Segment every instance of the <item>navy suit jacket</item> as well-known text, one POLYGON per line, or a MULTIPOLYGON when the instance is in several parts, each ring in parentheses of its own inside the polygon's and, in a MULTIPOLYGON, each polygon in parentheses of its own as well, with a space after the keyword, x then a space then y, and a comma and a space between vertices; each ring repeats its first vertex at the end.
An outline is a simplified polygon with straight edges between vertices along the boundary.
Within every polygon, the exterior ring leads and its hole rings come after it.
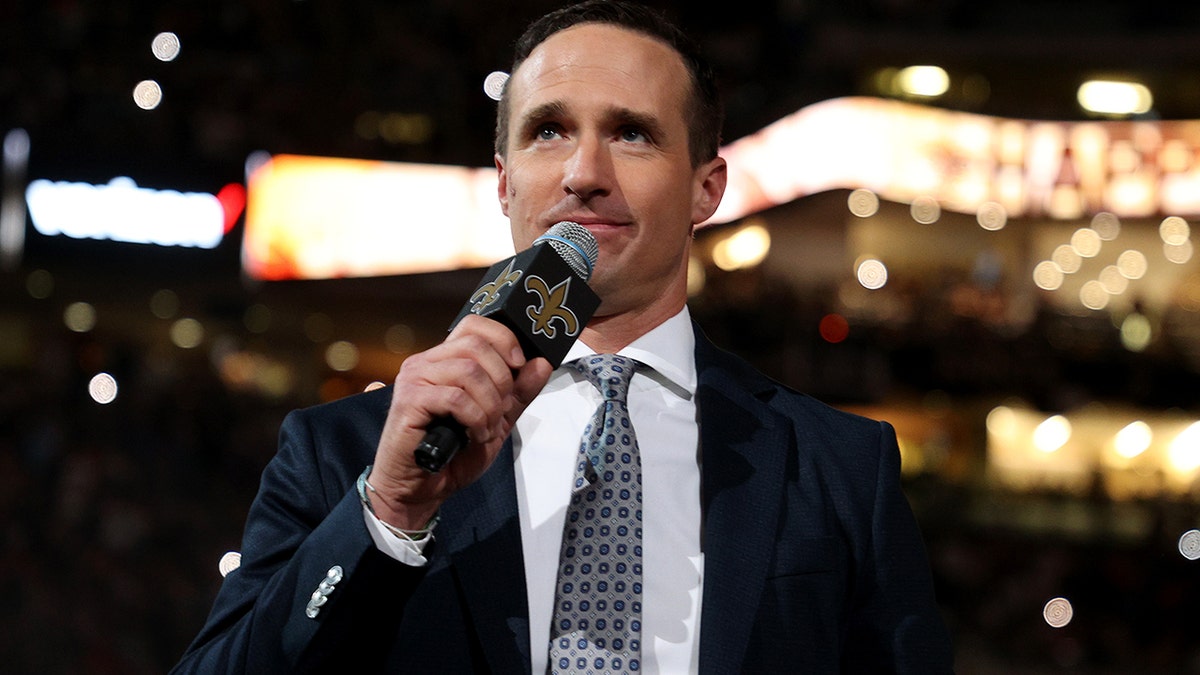
MULTIPOLYGON (((950 640, 936 604, 922 538, 899 484, 899 452, 891 426, 841 412, 769 380, 738 358, 717 349, 697 329, 698 407, 700 414, 704 572, 699 655, 699 673, 951 673, 950 640)), ((177 667, 176 672, 321 672, 528 673, 531 647, 541 649, 548 638, 530 634, 511 445, 507 444, 485 476, 444 503, 426 568, 404 566, 376 550, 365 525, 354 481, 374 455, 392 392, 389 388, 290 413, 281 428, 279 452, 264 470, 260 490, 249 512, 242 548, 242 566, 225 577, 209 619, 177 667), (334 565, 342 570, 315 619, 305 613, 314 591, 334 565)))

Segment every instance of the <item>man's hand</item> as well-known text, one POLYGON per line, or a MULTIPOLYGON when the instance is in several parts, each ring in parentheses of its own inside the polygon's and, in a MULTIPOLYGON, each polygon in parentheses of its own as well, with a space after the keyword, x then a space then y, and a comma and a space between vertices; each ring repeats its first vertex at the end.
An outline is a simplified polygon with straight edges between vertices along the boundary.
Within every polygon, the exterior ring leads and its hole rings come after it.
POLYGON ((397 528, 414 530, 424 527, 447 497, 476 480, 492 463, 520 414, 547 383, 553 368, 544 357, 527 361, 513 332, 498 322, 474 315, 466 315, 441 344, 405 359, 395 380, 394 392, 369 481, 376 490, 371 502, 379 519, 397 528), (439 473, 430 473, 416 465, 413 454, 433 418, 451 416, 465 427, 469 442, 439 473))

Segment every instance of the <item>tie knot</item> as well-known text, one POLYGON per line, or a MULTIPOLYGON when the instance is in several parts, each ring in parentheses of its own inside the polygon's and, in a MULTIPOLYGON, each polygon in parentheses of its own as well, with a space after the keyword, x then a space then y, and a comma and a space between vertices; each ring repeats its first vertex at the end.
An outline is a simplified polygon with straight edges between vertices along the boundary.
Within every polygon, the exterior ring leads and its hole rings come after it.
POLYGON ((637 367, 637 363, 634 359, 612 354, 599 354, 578 359, 573 366, 590 381, 600 392, 606 400, 626 401, 630 380, 637 367))

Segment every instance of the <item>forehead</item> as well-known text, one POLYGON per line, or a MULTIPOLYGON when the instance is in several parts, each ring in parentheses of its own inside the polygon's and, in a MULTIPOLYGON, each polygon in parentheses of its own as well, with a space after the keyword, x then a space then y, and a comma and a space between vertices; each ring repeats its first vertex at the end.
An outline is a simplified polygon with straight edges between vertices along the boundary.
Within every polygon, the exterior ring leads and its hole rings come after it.
POLYGON ((514 74, 509 83, 513 112, 519 115, 522 108, 557 100, 582 103, 589 100, 632 109, 660 106, 674 106, 681 114, 686 96, 690 89, 690 77, 681 57, 670 45, 654 37, 619 26, 588 22, 554 33, 535 48, 514 74))

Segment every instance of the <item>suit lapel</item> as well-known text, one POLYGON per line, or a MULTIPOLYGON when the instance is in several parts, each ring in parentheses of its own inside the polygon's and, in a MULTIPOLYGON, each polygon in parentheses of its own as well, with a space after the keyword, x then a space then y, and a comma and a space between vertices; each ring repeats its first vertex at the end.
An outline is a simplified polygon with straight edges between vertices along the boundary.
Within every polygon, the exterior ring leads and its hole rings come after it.
MULTIPOLYGON (((715 348, 697 329, 698 405, 701 421, 703 546, 705 563, 700 643, 700 674, 740 672, 775 543, 786 460, 791 438, 790 423, 754 395, 771 391, 771 383, 715 348)), ((482 478, 447 501, 443 506, 443 521, 460 525, 438 534, 471 612, 473 625, 490 672, 529 672, 529 622, 511 440, 482 478)))
POLYGON ((753 394, 755 389, 770 391, 770 383, 759 375, 738 377, 728 356, 720 353, 697 330, 698 407, 701 424, 702 489, 701 502, 704 525, 702 540, 705 562, 701 625, 699 670, 703 675, 740 672, 775 543, 790 433, 790 421, 777 414, 753 394))
POLYGON ((460 525, 445 535, 446 553, 460 585, 484 654, 491 672, 528 672, 530 667, 528 610, 511 440, 508 440, 488 471, 477 481, 442 505, 443 520, 460 525))

